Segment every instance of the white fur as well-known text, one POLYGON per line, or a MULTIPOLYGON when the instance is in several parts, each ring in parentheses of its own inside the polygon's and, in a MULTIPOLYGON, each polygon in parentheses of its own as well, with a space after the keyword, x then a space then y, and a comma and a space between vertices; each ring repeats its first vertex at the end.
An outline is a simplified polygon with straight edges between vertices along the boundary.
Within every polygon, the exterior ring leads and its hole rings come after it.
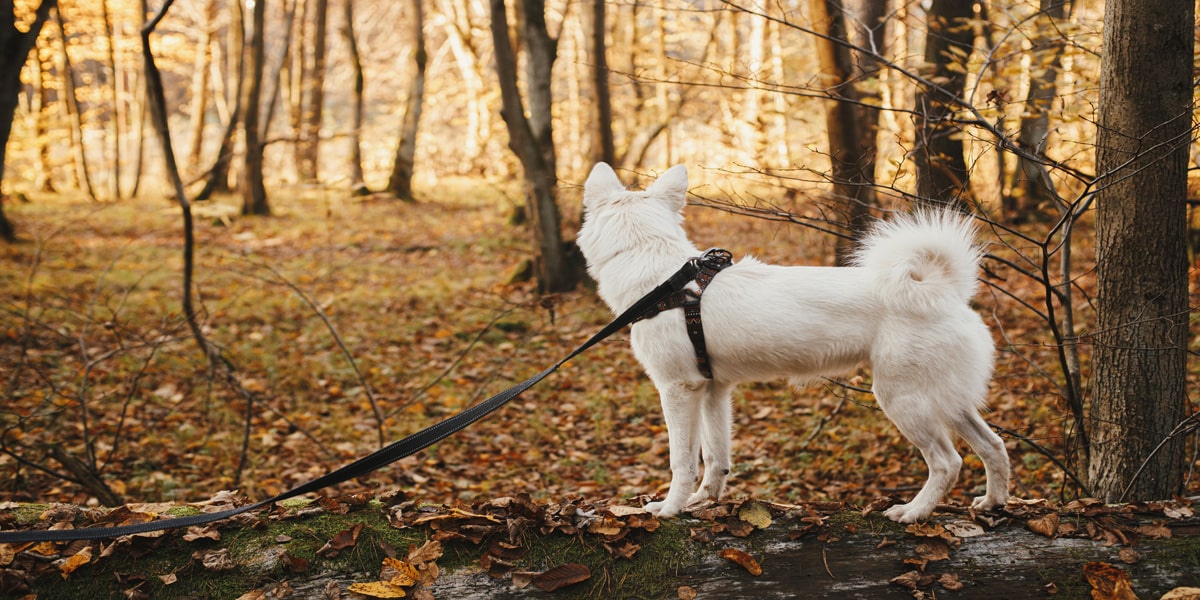
MULTIPOLYGON (((666 518, 695 503, 722 495, 730 467, 730 392, 738 382, 786 377, 799 380, 842 373, 868 362, 873 368, 873 391, 883 411, 922 453, 930 471, 926 484, 911 502, 890 508, 885 515, 901 523, 925 519, 956 480, 962 460, 954 447, 952 433, 962 437, 982 457, 987 475, 986 495, 976 498, 973 506, 981 511, 1005 504, 1008 494, 1009 460, 1002 441, 979 416, 992 370, 994 349, 988 328, 967 303, 975 290, 979 253, 973 242, 974 229, 966 216, 945 212, 920 212, 878 225, 862 244, 851 267, 772 266, 746 257, 718 274, 702 295, 702 319, 715 379, 709 380, 700 375, 679 308, 632 326, 632 349, 659 391, 670 443, 671 484, 665 500, 646 505, 650 511, 666 518), (698 459, 703 456, 703 479, 698 459)), ((682 164, 664 172, 645 192, 626 191, 608 164, 596 164, 584 187, 585 220, 577 238, 602 299, 618 314, 677 270, 686 260, 702 253, 685 236, 681 212, 686 200, 687 174, 682 164)))

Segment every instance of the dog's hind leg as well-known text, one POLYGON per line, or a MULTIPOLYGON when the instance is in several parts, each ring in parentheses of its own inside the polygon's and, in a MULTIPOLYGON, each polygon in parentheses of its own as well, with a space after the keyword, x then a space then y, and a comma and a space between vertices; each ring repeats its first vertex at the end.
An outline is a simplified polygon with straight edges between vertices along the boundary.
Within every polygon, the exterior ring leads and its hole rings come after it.
POLYGON ((880 406, 904 436, 920 450, 929 470, 928 480, 911 502, 890 507, 884 514, 889 518, 900 523, 911 523, 927 518, 933 511, 939 501, 956 480, 963 460, 954 447, 950 432, 943 419, 933 408, 933 400, 916 394, 893 397, 881 391, 876 384, 876 396, 880 406))
POLYGON ((719 499, 723 492, 731 467, 731 458, 732 412, 730 396, 733 385, 713 383, 701 406, 701 444, 704 466, 704 473, 698 490, 689 497, 684 506, 689 506, 710 499, 719 499))
POLYGON ((671 482, 665 500, 645 504, 646 510, 661 517, 675 516, 687 505, 687 501, 695 489, 699 474, 700 443, 701 437, 702 406, 709 391, 711 382, 668 382, 657 385, 660 391, 660 398, 669 439, 671 482))
POLYGON ((983 511, 989 510, 1006 504, 1008 496, 1008 487, 1010 472, 1009 458, 1002 439, 992 430, 977 412, 971 411, 960 420, 954 423, 955 430, 971 447, 980 457, 984 464, 987 482, 985 495, 976 497, 971 505, 973 509, 983 511))

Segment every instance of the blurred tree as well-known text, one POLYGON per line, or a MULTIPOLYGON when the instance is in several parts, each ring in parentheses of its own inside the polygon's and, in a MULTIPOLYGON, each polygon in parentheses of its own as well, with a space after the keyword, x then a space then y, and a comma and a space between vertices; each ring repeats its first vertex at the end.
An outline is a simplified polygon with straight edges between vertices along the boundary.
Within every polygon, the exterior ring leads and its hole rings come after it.
POLYGON ((970 188, 961 128, 952 122, 958 104, 963 98, 967 80, 966 62, 972 50, 974 39, 974 0, 933 0, 927 12, 925 62, 933 67, 928 79, 933 85, 920 88, 917 93, 914 116, 918 121, 916 146, 913 153, 917 172, 917 194, 927 200, 944 203, 963 201, 970 188))
POLYGON ((261 82, 264 69, 264 33, 266 0, 256 0, 253 4, 249 35, 244 48, 245 62, 249 65, 243 90, 244 96, 240 103, 243 107, 242 132, 244 144, 243 169, 238 180, 243 202, 241 214, 266 215, 271 214, 263 179, 263 157, 264 145, 261 137, 259 117, 260 111, 261 82))
POLYGON ((835 259, 840 266, 848 264, 856 247, 856 241, 864 236, 869 228, 870 209, 874 203, 874 166, 875 144, 863 112, 857 109, 862 101, 855 84, 859 77, 851 53, 842 0, 811 0, 810 4, 815 30, 822 35, 815 38, 822 75, 821 86, 830 99, 825 103, 826 115, 825 120, 831 168, 833 215, 847 235, 838 239, 835 259))
MULTIPOLYGON (((1 0, 0 5, 0 184, 2 184, 7 155, 6 151, 22 86, 20 75, 24 64, 50 14, 50 10, 56 6, 56 0, 43 0, 38 4, 34 17, 24 31, 18 28, 14 0, 1 0)), ((5 193, 0 187, 0 238, 10 241, 15 240, 15 230, 3 212, 5 193)))
POLYGON ((369 191, 365 184, 362 163, 362 137, 364 93, 364 75, 354 25, 354 0, 343 0, 342 5, 343 9, 341 34, 348 51, 348 58, 352 72, 353 90, 351 100, 350 156, 348 157, 352 195, 365 195, 369 191))
POLYGON ((1107 501, 1169 499, 1182 491, 1186 461, 1184 437, 1175 429, 1186 421, 1189 403, 1186 390, 1189 335, 1188 261, 1186 242, 1187 177, 1193 118, 1194 0, 1109 0, 1105 5, 1096 162, 1096 234, 1098 302, 1093 369, 1089 477, 1093 492, 1107 501))
POLYGON ((401 129, 388 182, 388 191, 401 200, 413 201, 412 183, 418 130, 424 101, 425 89, 425 75, 427 59, 426 42, 424 32, 425 21, 423 5, 423 0, 411 0, 414 10, 413 51, 413 75, 404 107, 401 129))
POLYGON ((318 159, 319 155, 320 133, 324 108, 324 83, 326 76, 328 0, 312 0, 310 17, 312 21, 312 40, 310 45, 298 44, 296 49, 302 53, 305 49, 310 49, 312 58, 311 69, 304 71, 305 79, 301 85, 307 94, 302 109, 298 142, 296 146, 298 174, 301 182, 316 182, 319 176, 318 159))

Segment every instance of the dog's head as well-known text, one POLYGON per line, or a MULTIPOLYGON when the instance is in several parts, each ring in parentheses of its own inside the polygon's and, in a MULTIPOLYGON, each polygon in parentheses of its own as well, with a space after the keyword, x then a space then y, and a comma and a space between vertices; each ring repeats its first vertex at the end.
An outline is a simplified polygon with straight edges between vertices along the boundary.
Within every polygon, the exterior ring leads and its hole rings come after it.
POLYGON ((589 267, 594 267, 623 250, 655 243, 688 243, 682 227, 682 210, 685 205, 688 185, 686 166, 677 165, 667 170, 643 191, 630 191, 625 189, 610 166, 601 162, 594 166, 584 186, 584 221, 577 239, 577 243, 587 259, 589 267))

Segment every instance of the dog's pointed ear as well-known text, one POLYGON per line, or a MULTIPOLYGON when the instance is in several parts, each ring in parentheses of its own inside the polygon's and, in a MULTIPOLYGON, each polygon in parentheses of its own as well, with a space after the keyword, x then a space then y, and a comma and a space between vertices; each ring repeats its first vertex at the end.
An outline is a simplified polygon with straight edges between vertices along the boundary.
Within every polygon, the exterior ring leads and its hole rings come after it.
POLYGON ((612 168, 604 162, 598 162, 593 168, 584 185, 584 206, 592 206, 595 202, 605 200, 612 194, 624 191, 624 187, 620 182, 612 168))
POLYGON ((687 169, 685 165, 680 164, 672 167, 657 178, 646 190, 648 195, 660 197, 668 202, 677 210, 682 210, 685 204, 688 187, 687 169))

